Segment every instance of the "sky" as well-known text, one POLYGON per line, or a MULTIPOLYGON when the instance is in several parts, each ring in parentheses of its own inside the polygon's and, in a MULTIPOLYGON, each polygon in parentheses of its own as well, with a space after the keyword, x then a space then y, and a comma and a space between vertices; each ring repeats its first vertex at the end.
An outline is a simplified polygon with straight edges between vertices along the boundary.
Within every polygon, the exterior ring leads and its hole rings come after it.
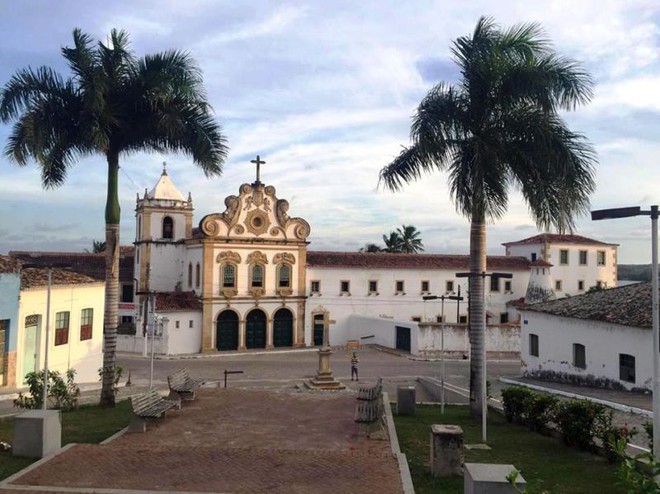
MULTIPOLYGON (((660 202, 660 4, 655 0, 488 1, 442 0, 225 1, 213 0, 117 0, 107 2, 0 0, 0 86, 22 67, 47 65, 68 76, 59 49, 72 44, 72 31, 76 27, 102 41, 113 28, 129 31, 133 49, 138 56, 173 49, 187 51, 202 69, 207 94, 230 147, 222 176, 208 180, 186 155, 133 154, 120 159, 121 242, 129 245, 134 239, 136 194, 154 186, 166 161, 169 176, 184 195, 192 192, 196 223, 206 214, 224 211, 224 198, 255 178, 252 158, 262 156, 261 181, 276 187, 278 197, 290 201, 289 215, 305 218, 312 227, 310 250, 356 251, 368 242, 382 244, 382 236, 402 225, 414 225, 420 232, 427 253, 468 254, 469 220, 457 213, 448 192, 446 174, 438 171, 393 193, 378 185, 379 172, 409 143, 410 120, 423 96, 438 82, 455 83, 459 75, 449 51, 453 39, 470 34, 481 16, 492 16, 502 27, 531 22, 539 23, 559 54, 579 61, 595 80, 595 96, 589 104, 562 115, 572 130, 585 134, 598 153, 597 188, 591 199, 591 209, 638 206, 645 210, 660 202)), ((82 251, 103 238, 107 166, 102 156, 83 157, 70 171, 66 183, 56 190, 42 190, 37 163, 22 168, 0 155, 0 255, 12 250, 82 251)), ((577 234, 619 245, 619 263, 649 263, 651 258, 651 222, 645 217, 593 222, 586 216, 577 219, 577 234)), ((503 242, 520 240, 539 233, 520 194, 512 188, 506 216, 487 226, 488 254, 504 255, 503 242)), ((5 147, 11 126, 0 123, 0 148, 5 147)))

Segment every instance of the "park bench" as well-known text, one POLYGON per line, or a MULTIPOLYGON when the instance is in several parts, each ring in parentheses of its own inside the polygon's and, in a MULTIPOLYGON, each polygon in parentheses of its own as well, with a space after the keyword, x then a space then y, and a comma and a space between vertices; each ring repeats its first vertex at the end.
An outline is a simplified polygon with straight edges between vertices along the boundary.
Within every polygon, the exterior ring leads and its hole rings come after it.
POLYGON ((358 389, 356 409, 354 418, 355 422, 367 424, 378 423, 382 418, 383 414, 382 381, 380 377, 377 384, 372 386, 363 386, 358 389))
POLYGON ((164 399, 155 389, 151 390, 143 394, 131 396, 131 401, 133 414, 129 430, 132 432, 142 432, 146 431, 146 424, 147 420, 160 418, 165 416, 165 412, 172 408, 179 407, 179 402, 164 399))
POLYGON ((203 381, 192 379, 189 374, 187 369, 183 368, 173 374, 168 376, 168 384, 170 392, 168 399, 177 401, 184 400, 188 401, 195 399, 195 389, 206 383, 203 381))
POLYGON ((377 384, 373 386, 361 386, 358 390, 357 400, 372 400, 379 399, 382 393, 382 378, 379 378, 377 384))

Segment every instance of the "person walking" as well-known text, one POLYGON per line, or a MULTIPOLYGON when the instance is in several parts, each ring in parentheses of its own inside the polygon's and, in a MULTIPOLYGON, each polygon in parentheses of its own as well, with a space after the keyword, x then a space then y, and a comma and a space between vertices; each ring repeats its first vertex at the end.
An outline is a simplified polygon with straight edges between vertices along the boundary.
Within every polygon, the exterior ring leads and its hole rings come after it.
POLYGON ((358 364, 359 360, 355 352, 352 353, 351 362, 351 381, 356 380, 354 381, 359 381, 358 374, 358 364))

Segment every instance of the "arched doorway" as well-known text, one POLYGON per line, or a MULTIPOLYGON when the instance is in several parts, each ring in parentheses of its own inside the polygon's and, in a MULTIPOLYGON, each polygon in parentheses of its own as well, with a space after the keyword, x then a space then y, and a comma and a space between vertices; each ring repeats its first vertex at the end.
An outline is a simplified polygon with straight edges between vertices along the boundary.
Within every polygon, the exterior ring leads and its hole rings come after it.
POLYGON ((265 313, 259 309, 253 309, 246 317, 246 349, 257 348, 266 348, 266 334, 267 318, 265 313))
POLYGON ((315 314, 313 318, 313 342, 314 346, 321 346, 323 343, 324 318, 324 314, 315 314))
POLYGON ((217 350, 238 350, 239 328, 239 321, 238 316, 233 310, 225 310, 218 315, 217 322, 216 347, 217 350))
POLYGON ((289 347, 293 346, 293 314, 289 309, 281 308, 274 314, 273 337, 273 343, 274 347, 289 347))

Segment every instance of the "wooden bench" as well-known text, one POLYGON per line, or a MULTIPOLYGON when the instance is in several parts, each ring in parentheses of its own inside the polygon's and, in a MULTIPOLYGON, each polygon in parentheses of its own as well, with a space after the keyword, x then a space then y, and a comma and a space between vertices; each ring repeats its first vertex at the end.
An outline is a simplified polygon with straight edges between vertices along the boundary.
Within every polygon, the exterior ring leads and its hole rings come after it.
POLYGON ((382 399, 379 399, 367 401, 359 401, 356 406, 355 417, 354 421, 358 423, 373 423, 379 421, 383 414, 382 399))
POLYGON ((178 402, 164 399, 154 388, 146 393, 132 396, 131 399, 133 414, 129 430, 131 432, 145 432, 147 420, 160 418, 165 416, 165 412, 170 409, 180 406, 178 402))
POLYGON ((379 378, 377 384, 373 386, 366 386, 358 388, 357 400, 372 400, 379 399, 382 393, 382 378, 379 378))
POLYGON ((187 369, 183 368, 173 374, 168 376, 168 384, 170 392, 168 399, 173 400, 184 400, 189 401, 195 399, 195 389, 206 383, 203 381, 192 379, 189 374, 187 369))

